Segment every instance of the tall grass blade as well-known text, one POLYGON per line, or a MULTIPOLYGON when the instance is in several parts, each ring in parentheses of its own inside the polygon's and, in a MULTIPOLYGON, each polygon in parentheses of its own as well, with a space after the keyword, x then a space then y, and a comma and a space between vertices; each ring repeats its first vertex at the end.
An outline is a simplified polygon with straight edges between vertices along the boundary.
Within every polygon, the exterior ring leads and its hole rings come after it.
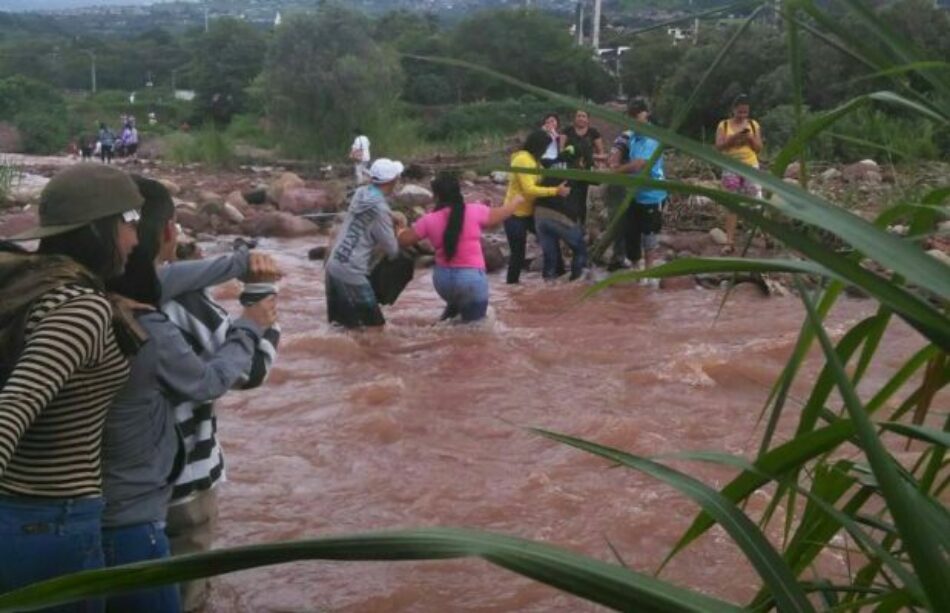
MULTIPOLYGON (((826 358, 834 366, 839 390, 856 429, 856 434, 867 457, 893 519, 901 534, 902 542, 910 557, 915 571, 923 587, 927 600, 926 604, 939 610, 950 610, 950 591, 945 589, 950 583, 950 561, 935 543, 919 520, 928 510, 918 491, 909 487, 901 477, 893 459, 883 447, 867 414, 850 382, 825 330, 817 317, 813 302, 804 289, 800 288, 806 309, 826 358)), ((946 525, 944 533, 950 533, 950 525, 946 525)))
POLYGON ((75 574, 46 581, 0 595, 0 611, 25 611, 94 596, 179 582, 264 566, 302 560, 332 560, 343 561, 366 560, 431 560, 476 557, 575 595, 617 610, 668 611, 739 611, 738 607, 724 601, 676 587, 648 576, 546 544, 492 533, 461 529, 432 528, 426 529, 362 534, 231 548, 75 574))
POLYGON ((814 611, 813 607, 788 567, 755 524, 730 501, 712 488, 687 475, 651 460, 575 438, 540 429, 531 429, 541 435, 646 473, 672 486, 695 501, 726 530, 751 562, 782 611, 814 611))

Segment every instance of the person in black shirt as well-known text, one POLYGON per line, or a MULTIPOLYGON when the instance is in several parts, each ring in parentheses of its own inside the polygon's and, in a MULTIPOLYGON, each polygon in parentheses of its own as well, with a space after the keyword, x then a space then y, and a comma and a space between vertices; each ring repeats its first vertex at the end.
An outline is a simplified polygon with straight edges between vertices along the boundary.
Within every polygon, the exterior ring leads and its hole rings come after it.
MULTIPOLYGON (((588 112, 579 108, 575 113, 572 125, 562 132, 560 139, 561 159, 566 160, 569 168, 585 170, 590 170, 606 161, 606 156, 602 136, 596 128, 590 126, 590 120, 588 112)), ((572 207, 580 212, 580 227, 586 227, 588 187, 590 183, 571 181, 571 191, 572 207)))

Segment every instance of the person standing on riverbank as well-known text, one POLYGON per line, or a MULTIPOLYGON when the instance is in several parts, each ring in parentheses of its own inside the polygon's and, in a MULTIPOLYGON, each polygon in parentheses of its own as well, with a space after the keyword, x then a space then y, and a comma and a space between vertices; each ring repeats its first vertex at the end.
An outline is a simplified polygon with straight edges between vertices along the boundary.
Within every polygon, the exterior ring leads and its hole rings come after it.
MULTIPOLYGON (((121 273, 137 239, 135 226, 143 200, 133 181, 119 169, 81 162, 56 174, 40 195, 38 228, 16 235, 12 240, 41 240, 37 253, 0 252, 0 322, 0 504, 0 593, 62 575, 103 567, 101 520, 103 506, 101 449, 104 422, 111 402, 130 376, 127 356, 136 348, 130 328, 114 321, 116 310, 104 292, 104 281, 121 273)), ((92 599, 55 609, 59 611, 101 611, 101 599, 92 599)))
POLYGON ((393 193, 404 168, 402 162, 381 158, 374 161, 369 170, 371 184, 358 188, 352 198, 336 241, 326 261, 325 285, 328 321, 350 328, 383 326, 385 321, 369 278, 374 251, 380 249, 390 260, 398 255, 399 247, 394 230, 392 214, 386 198, 393 193))
MULTIPOLYGON (((636 267, 642 258, 647 269, 653 265, 658 244, 659 234, 662 228, 662 214, 667 195, 665 190, 652 187, 642 187, 637 189, 625 215, 623 226, 624 243, 628 260, 636 267)), ((635 175, 646 173, 651 180, 658 181, 665 180, 662 154, 648 167, 651 159, 660 147, 659 142, 652 138, 639 134, 634 130, 627 130, 615 140, 610 159, 610 165, 614 172, 635 175)), ((645 124, 649 122, 650 113, 648 104, 641 98, 634 98, 628 105, 628 115, 638 124, 645 124)))
MULTIPOLYGON (((128 384, 117 394, 106 418, 102 451, 105 506, 102 519, 102 544, 107 567, 168 557, 171 550, 164 526, 173 485, 183 467, 183 440, 175 420, 175 405, 182 401, 209 402, 221 396, 250 371, 255 350, 264 332, 276 322, 277 308, 274 296, 244 308, 243 314, 227 331, 225 340, 212 355, 201 355, 166 314, 159 310, 166 285, 161 282, 158 270, 161 263, 174 258, 177 236, 174 204, 168 191, 160 182, 136 176, 136 182, 145 200, 138 229, 138 245, 131 255, 124 274, 110 283, 108 288, 138 303, 134 319, 148 332, 149 340, 130 361, 131 373, 128 384)), ((110 596, 107 601, 108 610, 176 613, 182 609, 177 585, 167 585, 110 596)))
MULTIPOLYGON (((761 129, 757 121, 751 118, 749 98, 743 93, 735 98, 732 107, 732 116, 721 121, 717 128, 715 148, 740 162, 759 169, 758 155, 763 147, 761 129)), ((731 171, 723 170, 721 182, 723 189, 729 191, 758 198, 762 198, 762 191, 760 186, 731 171)), ((727 212, 725 218, 725 230, 728 241, 723 251, 730 254, 734 249, 738 218, 734 213, 727 212)))
MULTIPOLYGON (((573 123, 560 136, 561 157, 566 160, 569 169, 591 170, 598 164, 603 164, 606 160, 602 136, 597 129, 591 126, 588 112, 579 108, 575 113, 573 123)), ((586 228, 588 191, 589 183, 585 181, 570 181, 572 206, 579 214, 579 222, 582 229, 586 228)))
POLYGON ((354 131, 355 138, 351 146, 349 157, 354 164, 354 175, 357 186, 365 184, 369 179, 369 169, 371 157, 370 148, 370 140, 363 132, 361 128, 356 128, 354 131))

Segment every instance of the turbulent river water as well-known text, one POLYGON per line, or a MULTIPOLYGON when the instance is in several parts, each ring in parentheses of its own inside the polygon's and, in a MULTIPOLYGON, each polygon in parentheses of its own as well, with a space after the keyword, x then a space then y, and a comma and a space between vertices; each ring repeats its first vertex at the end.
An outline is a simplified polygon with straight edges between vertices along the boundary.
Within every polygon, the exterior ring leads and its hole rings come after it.
MULTIPOLYGON (((610 543, 630 567, 652 573, 696 513, 698 507, 666 485, 533 434, 527 427, 543 427, 648 456, 700 449, 753 454, 762 433, 756 423, 769 389, 791 349, 804 316, 796 297, 761 297, 755 288, 740 289, 716 318, 722 292, 703 290, 668 291, 636 286, 616 287, 585 301, 578 300, 582 285, 544 285, 535 273, 526 275, 520 287, 505 286, 503 275, 491 275, 491 310, 488 322, 470 327, 435 324, 442 304, 431 286, 431 271, 420 270, 397 304, 385 311, 389 322, 383 331, 343 332, 326 323, 322 264, 305 258, 312 241, 267 241, 262 246, 276 254, 287 275, 281 284, 280 304, 283 335, 278 362, 264 388, 229 395, 219 403, 219 426, 228 461, 228 482, 222 485, 218 547, 371 530, 432 526, 472 527, 546 541, 610 562, 610 543)), ((215 580, 211 611, 596 611, 595 606, 475 559, 437 562, 304 562, 238 573, 215 580)), ((739 602, 751 597, 759 586, 755 575, 724 531, 714 530, 673 560, 661 577, 739 602)), ((923 342, 906 326, 886 336, 883 364, 865 381, 872 387, 923 342)), ((837 334, 875 309, 870 301, 843 299, 828 321, 837 334)), ((730 470, 680 461, 673 464, 718 487, 731 477, 730 470)), ((792 396, 800 401, 819 363, 812 358, 792 396)), ((219 288, 217 296, 234 306, 237 283, 219 288)), ((789 433, 797 405, 793 403, 778 435, 789 433)), ((767 493, 755 497, 752 510, 767 503, 767 493)))

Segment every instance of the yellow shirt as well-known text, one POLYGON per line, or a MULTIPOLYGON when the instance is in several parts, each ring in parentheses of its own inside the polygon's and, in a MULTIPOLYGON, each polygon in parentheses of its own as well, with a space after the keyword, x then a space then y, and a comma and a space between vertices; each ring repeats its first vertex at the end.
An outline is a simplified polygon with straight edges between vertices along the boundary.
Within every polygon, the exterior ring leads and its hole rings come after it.
MULTIPOLYGON (((756 152, 747 144, 723 150, 724 153, 748 165, 758 168, 759 164, 756 152)), ((733 134, 730 130, 731 122, 727 119, 720 122, 718 130, 723 131, 727 138, 733 134)), ((761 133, 758 123, 754 120, 749 119, 749 123, 753 134, 757 136, 761 133)))
MULTIPOLYGON (((557 195, 558 187, 545 187, 538 185, 542 177, 538 175, 512 172, 509 176, 509 181, 505 199, 506 204, 515 196, 520 195, 524 198, 523 202, 517 206, 513 215, 517 217, 529 217, 533 215, 535 199, 539 197, 547 197, 557 195)), ((510 163, 512 167, 527 168, 538 168, 539 164, 529 152, 521 150, 513 154, 510 163)))

